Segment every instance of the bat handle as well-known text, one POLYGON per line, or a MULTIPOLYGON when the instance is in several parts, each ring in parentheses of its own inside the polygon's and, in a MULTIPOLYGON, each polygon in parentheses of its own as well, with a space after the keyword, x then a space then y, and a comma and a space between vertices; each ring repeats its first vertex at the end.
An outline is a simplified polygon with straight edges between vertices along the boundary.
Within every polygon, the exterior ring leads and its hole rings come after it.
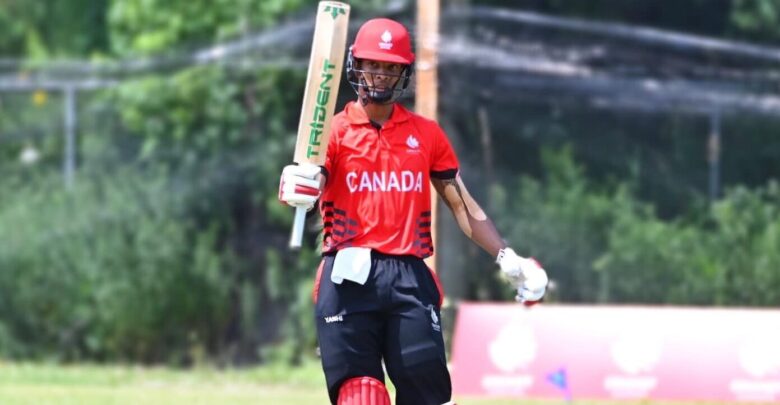
POLYGON ((301 247, 306 214, 307 210, 305 207, 296 207, 289 245, 290 249, 298 249, 301 247))

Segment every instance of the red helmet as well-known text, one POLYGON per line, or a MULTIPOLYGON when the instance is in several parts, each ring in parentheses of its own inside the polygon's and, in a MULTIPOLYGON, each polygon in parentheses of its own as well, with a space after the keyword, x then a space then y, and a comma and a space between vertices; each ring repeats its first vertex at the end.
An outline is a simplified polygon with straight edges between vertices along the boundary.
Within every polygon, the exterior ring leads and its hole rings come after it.
POLYGON ((411 42, 409 34, 406 28, 401 24, 393 20, 382 18, 376 18, 368 21, 361 26, 356 36, 355 41, 351 48, 352 55, 357 59, 368 59, 372 60, 410 65, 414 62, 415 57, 411 47, 411 42))

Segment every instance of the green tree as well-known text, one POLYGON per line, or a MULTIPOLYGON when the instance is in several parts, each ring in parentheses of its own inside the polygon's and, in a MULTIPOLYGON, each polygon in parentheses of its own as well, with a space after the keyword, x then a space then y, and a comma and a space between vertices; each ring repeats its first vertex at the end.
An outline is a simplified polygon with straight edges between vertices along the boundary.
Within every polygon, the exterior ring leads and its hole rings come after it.
POLYGON ((731 31, 736 35, 752 40, 756 40, 764 42, 776 42, 780 37, 780 3, 773 0, 734 0, 730 15, 731 31))
POLYGON ((0 51, 7 56, 24 57, 28 59, 44 59, 83 56, 90 56, 94 54, 103 54, 109 50, 106 16, 109 5, 109 0, 73 0, 50 2, 42 2, 18 0, 11 0, 0 3, 0 51))

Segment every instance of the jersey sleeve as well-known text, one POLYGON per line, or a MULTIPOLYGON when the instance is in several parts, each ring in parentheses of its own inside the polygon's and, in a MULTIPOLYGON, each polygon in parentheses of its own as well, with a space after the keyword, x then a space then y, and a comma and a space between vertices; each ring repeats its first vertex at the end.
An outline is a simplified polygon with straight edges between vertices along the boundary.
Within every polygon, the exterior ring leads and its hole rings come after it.
POLYGON ((431 178, 443 180, 455 178, 457 174, 459 165, 457 157, 445 133, 439 125, 433 124, 434 144, 433 153, 431 157, 430 174, 431 178))

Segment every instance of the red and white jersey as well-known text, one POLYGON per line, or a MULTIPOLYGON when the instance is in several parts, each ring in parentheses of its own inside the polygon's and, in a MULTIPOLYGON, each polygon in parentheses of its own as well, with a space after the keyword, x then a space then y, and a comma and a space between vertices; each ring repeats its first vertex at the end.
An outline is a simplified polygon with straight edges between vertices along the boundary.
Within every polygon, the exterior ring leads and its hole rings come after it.
POLYGON ((387 254, 412 255, 424 258, 433 254, 431 231, 431 195, 430 178, 448 179, 456 176, 458 168, 457 158, 446 136, 437 123, 409 111, 399 104, 395 104, 390 119, 379 129, 372 125, 363 109, 352 101, 333 119, 325 166, 327 182, 321 198, 320 207, 324 225, 324 252, 334 251, 344 247, 367 247, 387 254))

